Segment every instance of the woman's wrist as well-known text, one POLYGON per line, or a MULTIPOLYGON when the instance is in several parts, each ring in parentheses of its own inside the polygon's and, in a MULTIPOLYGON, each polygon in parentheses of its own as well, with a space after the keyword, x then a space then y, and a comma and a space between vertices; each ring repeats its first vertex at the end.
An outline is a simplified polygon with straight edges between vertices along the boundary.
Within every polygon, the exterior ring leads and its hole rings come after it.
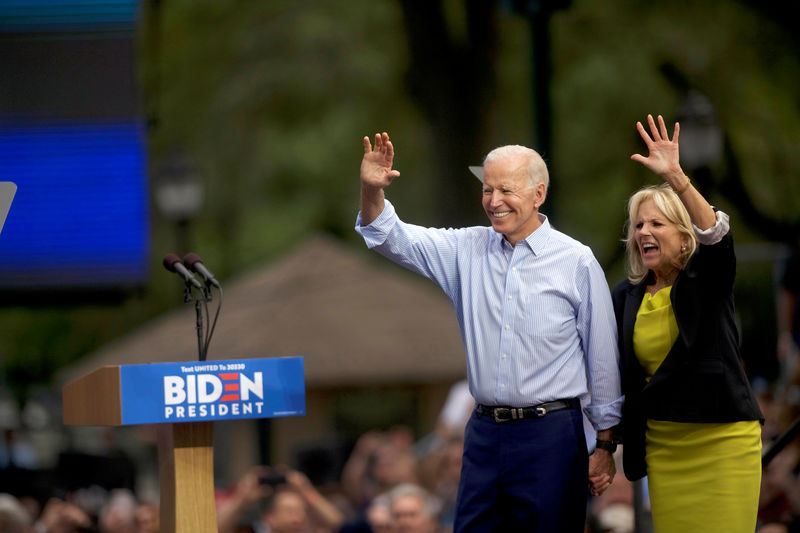
POLYGON ((691 180, 680 168, 679 170, 662 175, 662 177, 665 181, 673 190, 676 194, 681 195, 688 189, 691 184, 691 180))
POLYGON ((677 187, 674 185, 670 185, 678 196, 680 196, 686 192, 691 185, 691 181, 688 176, 684 176, 685 179, 681 185, 680 183, 677 187))

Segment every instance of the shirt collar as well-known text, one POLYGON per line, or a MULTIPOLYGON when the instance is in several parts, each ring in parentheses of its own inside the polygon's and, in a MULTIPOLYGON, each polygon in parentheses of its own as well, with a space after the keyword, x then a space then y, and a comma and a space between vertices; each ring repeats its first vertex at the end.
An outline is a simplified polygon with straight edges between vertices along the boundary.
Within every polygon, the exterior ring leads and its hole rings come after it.
MULTIPOLYGON (((538 213, 538 217, 541 224, 538 228, 527 237, 521 241, 517 241, 517 247, 524 242, 535 255, 539 255, 542 251, 553 230, 546 215, 538 213)), ((496 233, 501 246, 511 250, 512 248, 510 244, 503 235, 496 233)))

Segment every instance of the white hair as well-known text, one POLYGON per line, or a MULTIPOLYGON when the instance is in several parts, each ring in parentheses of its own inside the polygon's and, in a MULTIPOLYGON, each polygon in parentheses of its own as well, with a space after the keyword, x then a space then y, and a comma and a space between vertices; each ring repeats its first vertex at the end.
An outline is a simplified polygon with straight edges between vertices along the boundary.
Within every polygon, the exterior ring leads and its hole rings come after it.
POLYGON ((487 154, 483 162, 484 167, 489 162, 507 158, 526 158, 525 172, 530 186, 535 187, 538 183, 542 183, 549 188, 549 173, 546 165, 539 153, 532 149, 521 145, 505 145, 494 149, 487 154))
POLYGON ((401 497, 411 496, 416 497, 423 503, 423 511, 426 516, 432 519, 436 520, 441 509, 441 504, 438 498, 419 485, 411 483, 402 483, 392 488, 387 494, 388 498, 392 504, 401 497))

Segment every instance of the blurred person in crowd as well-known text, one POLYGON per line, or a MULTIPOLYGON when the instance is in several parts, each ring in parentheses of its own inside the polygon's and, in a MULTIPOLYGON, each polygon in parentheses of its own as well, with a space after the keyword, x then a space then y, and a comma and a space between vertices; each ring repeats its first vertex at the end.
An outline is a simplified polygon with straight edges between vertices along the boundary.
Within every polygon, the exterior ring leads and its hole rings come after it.
POLYGON ((6 428, 3 432, 3 437, 0 441, 0 468, 19 468, 32 470, 37 468, 38 464, 35 451, 28 436, 25 432, 15 428, 6 428))
POLYGON ((234 533, 247 524, 250 531, 255 529, 248 522, 252 521, 251 511, 275 493, 275 485, 263 482, 270 473, 270 469, 264 466, 255 466, 239 479, 230 491, 217 491, 216 506, 217 520, 219 533, 234 533))
POLYGON ((536 151, 520 146, 499 147, 488 154, 478 175, 482 182, 482 205, 491 225, 452 229, 426 228, 402 222, 383 192, 401 173, 393 168, 394 149, 387 133, 375 134, 374 147, 367 136, 363 138, 364 153, 360 169, 361 201, 355 228, 369 247, 398 264, 438 283, 452 302, 465 345, 469 390, 477 404, 467 425, 454 531, 584 531, 588 482, 596 494, 608 489, 614 476, 612 429, 620 420, 622 402, 613 312, 606 278, 590 249, 553 228, 540 210, 547 193, 549 178, 545 163, 536 151), (598 432, 600 447, 589 459, 579 399, 591 389, 593 395, 586 414, 598 432))
POLYGON ((681 169, 679 161, 679 126, 676 122, 671 141, 662 116, 657 122, 648 114, 649 133, 639 121, 637 128, 649 152, 647 158, 638 153, 630 156, 663 179, 664 185, 646 187, 632 195, 628 203, 627 240, 629 277, 614 288, 613 299, 617 318, 625 403, 623 416, 624 474, 633 481, 647 475, 654 529, 660 533, 697 531, 751 533, 755 530, 761 474, 761 413, 742 367, 734 314, 733 291, 736 262, 727 214, 713 209, 681 169))
POLYGON ((136 514, 138 506, 138 502, 132 492, 126 489, 116 489, 111 492, 107 501, 102 507, 99 514, 99 529, 104 533, 136 533, 137 524, 136 521, 136 514))
POLYGON ((317 490, 304 473, 284 467, 270 468, 263 466, 256 466, 244 475, 236 484, 230 494, 219 499, 217 505, 218 528, 220 533, 234 533, 247 522, 249 513, 258 505, 266 502, 266 508, 256 523, 251 525, 253 530, 259 533, 265 530, 271 532, 311 531, 313 533, 332 533, 337 531, 344 522, 344 517, 339 509, 317 490))
POLYGON ((272 496, 268 498, 266 507, 262 515, 262 521, 267 527, 266 532, 273 533, 313 533, 311 521, 306 507, 306 503, 301 495, 293 489, 285 488, 278 488, 272 496))
POLYGON ((0 533, 35 533, 32 524, 32 519, 23 505, 16 497, 6 493, 0 493, 0 533))
POLYGON ((387 494, 382 494, 377 496, 367 504, 362 514, 350 521, 341 528, 339 533, 392 533, 392 524, 390 506, 390 501, 387 494))
POLYGON ((160 529, 160 509, 158 503, 150 501, 141 501, 137 506, 135 513, 136 529, 136 533, 159 533, 160 529))
POLYGON ((463 435, 451 435, 446 443, 439 449, 430 453, 421 463, 420 467, 422 484, 432 492, 438 499, 440 503, 439 521, 443 532, 452 531, 455 518, 456 505, 464 445, 463 435))
POLYGON ((392 533, 392 523, 391 504, 388 495, 378 495, 368 506, 365 513, 367 523, 372 533, 392 533))
POLYGON ((415 484, 405 483, 397 486, 388 493, 393 533, 435 533, 439 532, 438 523, 438 514, 440 507, 438 500, 421 486, 415 484))
POLYGON ((35 529, 36 533, 81 533, 92 529, 95 525, 91 517, 86 511, 76 504, 54 497, 48 500, 43 509, 35 524, 35 529))
POLYGON ((412 448, 413 440, 405 427, 396 427, 386 431, 368 431, 358 439, 343 469, 342 476, 342 488, 357 510, 362 511, 376 496, 385 492, 400 483, 417 481, 417 461, 412 448))

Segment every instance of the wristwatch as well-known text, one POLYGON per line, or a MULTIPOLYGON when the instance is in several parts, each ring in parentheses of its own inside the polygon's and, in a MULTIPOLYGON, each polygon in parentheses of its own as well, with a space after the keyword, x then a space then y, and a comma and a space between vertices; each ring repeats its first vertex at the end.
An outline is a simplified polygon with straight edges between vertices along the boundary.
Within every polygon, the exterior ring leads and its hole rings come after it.
POLYGON ((596 440, 596 448, 605 450, 612 454, 614 454, 617 448, 617 442, 613 441, 600 440, 596 440))

